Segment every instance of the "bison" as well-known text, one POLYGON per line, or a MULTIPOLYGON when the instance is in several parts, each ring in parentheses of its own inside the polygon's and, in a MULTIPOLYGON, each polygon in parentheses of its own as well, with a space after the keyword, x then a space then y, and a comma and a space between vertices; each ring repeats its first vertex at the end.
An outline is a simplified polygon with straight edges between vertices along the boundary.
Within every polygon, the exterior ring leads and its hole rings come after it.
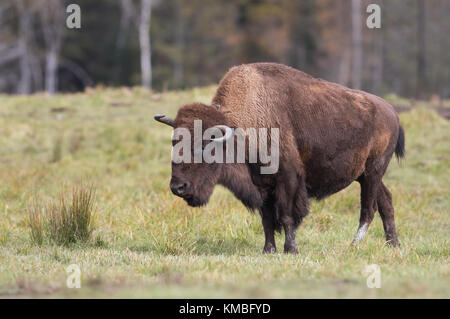
POLYGON ((181 106, 175 119, 162 115, 155 115, 155 119, 176 129, 181 127, 194 133, 194 120, 202 120, 203 130, 216 127, 226 135, 212 138, 222 141, 235 138, 233 134, 228 134, 231 128, 279 128, 279 168, 275 174, 260 174, 261 163, 172 163, 172 177, 169 185, 174 194, 181 197, 191 206, 201 206, 207 203, 215 185, 220 184, 228 188, 249 210, 258 210, 261 216, 265 235, 264 253, 276 252, 274 232, 284 229, 285 235, 284 253, 297 253, 298 249, 295 240, 295 232, 308 212, 309 198, 321 199, 342 190, 356 180, 361 186, 359 225, 353 243, 361 241, 364 237, 376 211, 380 213, 387 242, 394 246, 399 245, 394 218, 394 211, 391 194, 382 179, 394 152, 399 159, 405 154, 405 136, 397 115, 392 106, 382 99, 374 95, 316 78, 288 66, 272 63, 255 63, 232 67, 223 78, 210 105, 195 103, 181 106))

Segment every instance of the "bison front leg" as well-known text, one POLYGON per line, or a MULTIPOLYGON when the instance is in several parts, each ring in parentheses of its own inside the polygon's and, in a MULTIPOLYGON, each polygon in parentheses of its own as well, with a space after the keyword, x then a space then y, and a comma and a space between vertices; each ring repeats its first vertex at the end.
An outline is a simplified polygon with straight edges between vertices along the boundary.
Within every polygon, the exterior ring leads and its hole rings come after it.
POLYGON ((277 228, 277 224, 275 216, 275 211, 272 203, 270 204, 265 204, 260 211, 265 235, 265 243, 263 253, 276 253, 276 245, 274 235, 275 229, 277 228))
POLYGON ((297 254, 298 252, 298 248, 295 240, 296 236, 296 229, 297 227, 291 222, 286 222, 288 223, 283 223, 283 227, 285 232, 285 236, 284 253, 288 253, 297 254))
POLYGON ((302 177, 299 177, 295 182, 289 181, 284 186, 284 192, 282 193, 278 192, 278 206, 281 223, 283 226, 285 233, 285 237, 284 252, 296 254, 298 253, 298 248, 296 242, 296 231, 303 219, 308 213, 308 200, 305 182, 302 177))

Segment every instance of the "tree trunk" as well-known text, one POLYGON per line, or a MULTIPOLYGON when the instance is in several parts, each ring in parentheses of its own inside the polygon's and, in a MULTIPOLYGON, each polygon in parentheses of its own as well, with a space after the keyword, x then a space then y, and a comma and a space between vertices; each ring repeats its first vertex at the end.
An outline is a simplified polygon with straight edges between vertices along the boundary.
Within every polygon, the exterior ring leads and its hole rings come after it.
POLYGON ((120 2, 121 14, 119 28, 119 30, 116 41, 116 49, 122 50, 125 46, 127 35, 129 28, 132 22, 135 17, 135 9, 132 0, 121 0, 120 2))
POLYGON ((20 68, 20 77, 17 89, 18 94, 31 94, 31 76, 29 48, 30 40, 31 22, 32 18, 30 13, 25 8, 23 2, 20 1, 19 4, 20 11, 19 32, 19 44, 20 58, 19 62, 20 68))
POLYGON ((382 29, 377 31, 377 32, 374 36, 374 65, 372 77, 373 85, 372 89, 374 93, 380 93, 380 89, 382 88, 383 80, 384 58, 384 49, 385 51, 384 42, 384 30, 382 29))
POLYGON ((133 23, 137 15, 135 11, 135 8, 132 0, 120 0, 120 8, 121 14, 119 26, 119 30, 117 34, 115 49, 115 62, 113 76, 114 82, 121 85, 124 80, 122 77, 122 60, 124 48, 125 48, 127 43, 127 39, 130 27, 133 23))
POLYGON ((56 93, 57 89, 58 79, 58 73, 57 75, 58 67, 58 60, 59 50, 56 44, 52 44, 50 48, 47 49, 46 58, 46 63, 45 84, 46 92, 51 95, 56 93))
POLYGON ((152 0, 141 0, 141 14, 139 26, 140 57, 141 63, 141 68, 142 86, 151 90, 152 86, 152 74, 151 55, 150 32, 151 14, 152 0))
POLYGON ((425 63, 425 0, 417 0, 417 39, 418 43, 417 60, 417 68, 416 91, 416 98, 424 98, 424 92, 427 87, 427 83, 425 69, 426 68, 425 63))
POLYGON ((361 89, 361 83, 362 61, 362 32, 361 9, 361 0, 352 0, 352 46, 353 54, 352 59, 353 63, 352 66, 352 87, 355 89, 361 89))
POLYGON ((176 6, 176 10, 177 24, 175 30, 175 45, 177 49, 177 53, 175 57, 173 66, 174 70, 174 81, 177 88, 183 87, 184 65, 183 61, 184 57, 184 36, 185 38, 184 29, 184 25, 180 7, 182 2, 178 0, 175 4, 176 6))
POLYGON ((339 59, 337 73, 337 82, 345 86, 350 86, 351 68, 351 54, 352 56, 351 40, 347 35, 351 33, 351 28, 350 24, 348 20, 348 13, 350 10, 350 2, 345 1, 338 1, 336 5, 337 17, 339 32, 338 31, 339 37, 335 39, 339 44, 339 59))
POLYGON ((43 76, 40 58, 33 54, 30 58, 30 68, 33 80, 33 90, 34 92, 43 90, 43 76))
POLYGON ((58 69, 59 57, 65 25, 64 16, 64 9, 60 0, 52 0, 49 4, 47 0, 41 4, 48 4, 48 6, 42 6, 40 13, 46 47, 45 70, 45 89, 48 94, 56 94, 58 87, 58 69))

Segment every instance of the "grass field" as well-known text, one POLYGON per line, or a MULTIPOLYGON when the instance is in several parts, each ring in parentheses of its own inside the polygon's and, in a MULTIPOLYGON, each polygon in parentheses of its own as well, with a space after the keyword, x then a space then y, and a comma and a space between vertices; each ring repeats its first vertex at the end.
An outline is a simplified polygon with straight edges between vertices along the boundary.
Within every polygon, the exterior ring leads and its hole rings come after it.
MULTIPOLYGON (((174 116, 178 107, 184 103, 196 101, 208 103, 213 96, 214 86, 188 91, 152 94, 140 89, 115 89, 97 88, 82 93, 49 97, 42 95, 13 97, 0 95, 0 297, 252 297, 327 298, 450 297, 449 245, 450 235, 450 123, 430 110, 426 103, 419 103, 419 107, 400 116, 406 132, 407 158, 399 164, 393 159, 384 180, 393 193, 397 227, 401 248, 395 249, 385 246, 381 220, 377 214, 365 240, 357 247, 350 246, 359 218, 359 185, 355 183, 345 190, 323 201, 311 203, 311 212, 297 232, 299 255, 261 255, 264 237, 259 215, 248 212, 226 189, 217 187, 207 207, 192 209, 169 192, 171 137, 171 129, 152 120, 155 112, 174 116), (81 182, 94 184, 96 189, 95 214, 95 229, 90 242, 61 246, 45 242, 40 246, 32 243, 27 223, 27 209, 35 197, 45 201, 81 182), (381 289, 367 289, 365 267, 370 264, 378 264, 381 269, 381 289), (66 268, 71 264, 79 264, 81 271, 81 289, 66 288, 66 268)), ((283 236, 277 234, 277 245, 282 248, 283 236)))

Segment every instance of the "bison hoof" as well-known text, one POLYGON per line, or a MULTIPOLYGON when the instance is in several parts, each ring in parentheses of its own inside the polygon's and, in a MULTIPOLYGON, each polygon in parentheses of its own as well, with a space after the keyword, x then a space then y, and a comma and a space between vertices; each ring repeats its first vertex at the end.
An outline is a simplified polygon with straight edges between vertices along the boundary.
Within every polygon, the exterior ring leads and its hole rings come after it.
POLYGON ((266 245, 263 250, 264 255, 265 254, 269 254, 276 253, 276 247, 272 245, 266 245))
POLYGON ((400 247, 400 243, 399 242, 396 238, 395 241, 393 238, 392 240, 388 240, 386 243, 386 245, 393 247, 400 247))
POLYGON ((298 254, 298 249, 296 245, 294 246, 295 245, 290 245, 286 246, 285 244, 284 249, 284 253, 289 254, 298 254))
POLYGON ((358 240, 354 239, 354 241, 353 239, 350 245, 353 246, 357 246, 361 241, 362 240, 358 240))

